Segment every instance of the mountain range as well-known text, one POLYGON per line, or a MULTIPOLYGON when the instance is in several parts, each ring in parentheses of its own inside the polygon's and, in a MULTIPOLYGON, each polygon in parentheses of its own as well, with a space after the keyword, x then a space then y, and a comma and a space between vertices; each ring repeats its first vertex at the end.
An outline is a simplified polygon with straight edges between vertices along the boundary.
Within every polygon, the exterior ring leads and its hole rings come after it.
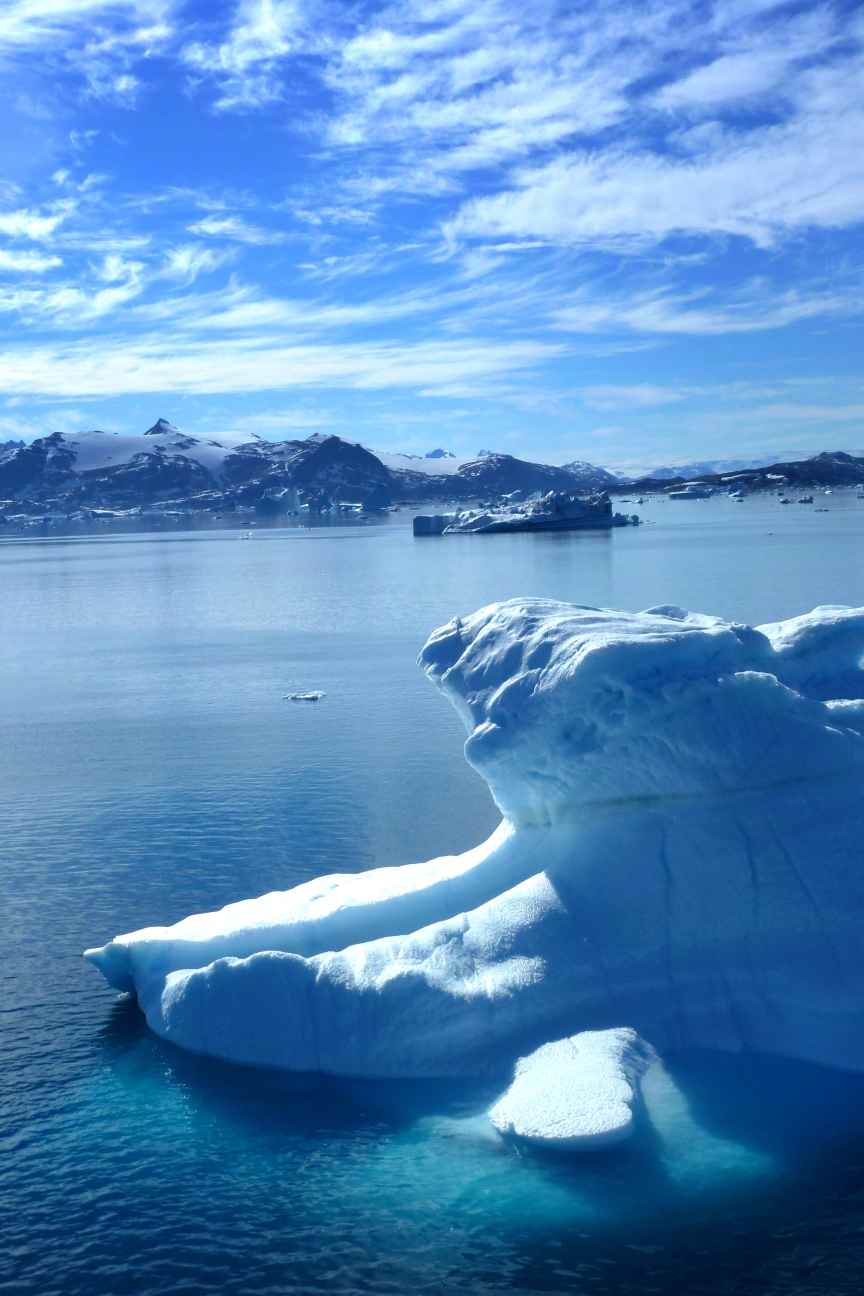
POLYGON ((777 485, 781 478, 792 486, 864 483, 864 458, 838 453, 778 464, 756 461, 739 468, 740 461, 718 461, 656 469, 635 481, 581 460, 558 466, 529 462, 504 453, 485 451, 473 458, 458 458, 443 452, 421 457, 371 449, 338 436, 317 433, 305 439, 274 442, 235 433, 212 438, 188 435, 161 418, 142 435, 88 431, 70 435, 58 432, 27 443, 0 445, 0 510, 6 513, 69 513, 92 509, 178 508, 219 510, 252 506, 262 512, 279 512, 296 490, 299 499, 314 508, 333 503, 391 502, 460 501, 534 492, 604 490, 614 493, 665 488, 684 480, 724 483, 733 464, 745 485, 777 485))
POLYGON ((90 430, 72 435, 58 432, 0 452, 0 509, 9 512, 71 512, 94 508, 125 509, 166 505, 205 509, 257 506, 263 511, 277 511, 286 488, 296 489, 301 500, 314 506, 334 502, 363 502, 374 490, 381 501, 465 500, 517 492, 584 490, 616 484, 615 476, 583 462, 562 467, 531 463, 497 452, 470 459, 423 457, 377 452, 337 436, 317 433, 305 439, 274 442, 232 434, 211 438, 190 436, 161 418, 140 436, 90 430))

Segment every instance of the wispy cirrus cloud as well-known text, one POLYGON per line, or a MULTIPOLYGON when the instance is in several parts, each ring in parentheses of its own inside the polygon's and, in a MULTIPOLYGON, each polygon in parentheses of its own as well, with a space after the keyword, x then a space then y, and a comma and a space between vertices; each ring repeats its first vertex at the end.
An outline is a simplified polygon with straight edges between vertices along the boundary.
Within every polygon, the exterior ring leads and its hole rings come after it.
MULTIPOLYGON (((401 394, 485 426, 506 403, 514 449, 524 428, 576 421, 588 437, 625 436, 640 420, 709 428, 690 415, 711 383, 671 381, 672 356, 728 367, 730 384, 763 353, 767 367, 781 363, 760 340, 781 329, 798 339, 798 365, 815 364, 822 333, 846 337, 864 308, 860 240, 864 220, 864 24, 860 8, 838 0, 610 0, 602 5, 504 0, 377 0, 373 6, 315 0, 221 0, 195 9, 173 0, 11 0, 0 15, 0 58, 20 119, 43 142, 44 177, 27 156, 0 195, 0 309, 7 324, 7 374, 22 392, 119 397, 155 385, 185 393, 317 390, 382 392, 382 419, 410 418, 401 394)), ((767 399, 751 383, 728 424, 768 407, 856 409, 857 400, 767 399)), ((855 345, 834 346, 830 362, 840 370, 855 345)))
POLYGON ((293 0, 247 0, 223 42, 195 48, 196 67, 233 90, 219 104, 260 100, 262 76, 271 99, 296 60, 314 54, 322 81, 333 95, 332 108, 313 122, 345 165, 335 173, 348 201, 381 202, 390 191, 452 195, 454 210, 444 223, 450 238, 533 238, 598 245, 657 242, 679 232, 742 235, 763 244, 789 231, 844 225, 862 218, 860 150, 854 147, 864 120, 864 62, 861 18, 836 5, 817 4, 804 11, 777 4, 696 6, 687 0, 667 0, 648 6, 625 0, 564 13, 548 0, 521 11, 508 0, 457 0, 433 11, 421 0, 401 0, 354 21, 348 10, 325 10, 293 0), (470 172, 484 172, 481 196, 465 193, 470 172), (375 157, 374 163, 352 171, 351 161, 375 157))
POLYGON ((10 61, 17 53, 35 50, 48 52, 84 81, 88 95, 103 99, 110 98, 131 107, 141 85, 133 70, 135 64, 170 45, 174 17, 180 7, 179 0, 9 0, 0 13, 0 60, 10 61))
POLYGON ((445 227, 450 238, 544 238, 553 243, 640 249, 675 235, 742 236, 765 248, 789 234, 813 228, 841 228, 864 220, 864 161, 856 144, 864 130, 864 93, 850 94, 864 75, 864 56, 859 66, 811 74, 813 111, 789 123, 766 125, 745 135, 719 130, 683 156, 628 149, 568 154, 542 166, 517 172, 508 190, 468 201, 445 227))
POLYGON ((17 274, 29 274, 42 275, 62 264, 61 258, 53 255, 45 255, 37 252, 17 251, 0 248, 0 271, 7 271, 17 274))
POLYGON ((0 14, 0 47, 30 47, 68 38, 71 34, 93 29, 98 23, 114 21, 134 30, 164 21, 172 6, 169 0, 122 0, 112 3, 101 0, 8 0, 0 14))
POLYGON ((237 216, 224 216, 210 215, 188 226, 189 232, 199 236, 259 246, 274 244, 284 241, 285 235, 282 231, 265 229, 251 224, 237 216))
POLYGON ((659 406, 683 399, 682 393, 671 388, 642 383, 633 385, 598 384, 581 388, 580 395, 583 402, 588 408, 606 411, 659 406))
POLYGON ((225 38, 215 42, 193 41, 184 46, 181 57, 188 67, 198 74, 212 78, 220 87, 215 107, 221 111, 258 108, 280 97, 285 74, 281 64, 290 54, 302 52, 309 41, 308 7, 300 0, 240 0, 225 38))
POLYGON ((610 288, 605 280, 584 284, 573 290, 566 302, 549 300, 551 322, 555 327, 581 334, 617 332, 622 329, 651 336, 711 336, 759 333, 805 322, 851 317, 864 311, 864 275, 857 266, 850 272, 812 278, 801 276, 801 282, 791 288, 761 275, 718 288, 712 285, 687 286, 682 277, 653 270, 625 287, 610 288))
POLYGON ((191 285, 203 274, 209 274, 230 258, 230 252, 218 251, 200 244, 187 244, 168 249, 161 267, 155 271, 155 277, 178 281, 187 286, 191 285))
POLYGON ((12 238, 43 242, 51 239, 58 227, 74 210, 74 203, 62 202, 51 205, 50 211, 38 211, 23 209, 0 212, 0 233, 12 238))
POLYGON ((459 380, 463 382, 532 368, 562 351, 560 346, 531 342, 503 344, 497 341, 447 342, 412 344, 381 343, 290 346, 280 337, 261 337, 245 345, 234 340, 197 342, 178 348, 175 341, 153 335, 137 341, 112 342, 108 340, 0 352, 0 384, 7 393, 51 394, 66 397, 125 394, 151 391, 216 393, 275 390, 296 387, 377 389, 436 386, 459 380))

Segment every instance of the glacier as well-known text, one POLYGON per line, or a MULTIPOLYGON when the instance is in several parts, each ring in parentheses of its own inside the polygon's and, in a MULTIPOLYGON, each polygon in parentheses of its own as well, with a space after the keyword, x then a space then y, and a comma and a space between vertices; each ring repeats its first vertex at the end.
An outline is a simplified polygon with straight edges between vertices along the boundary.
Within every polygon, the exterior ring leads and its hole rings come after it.
POLYGON ((467 728, 466 758, 486 780, 503 818, 492 838, 459 856, 320 879, 178 922, 122 935, 84 955, 120 991, 134 991, 153 1031, 185 1049, 242 1064, 355 1077, 500 1079, 500 1127, 611 1137, 631 1125, 624 1108, 638 1100, 638 1066, 625 1060, 687 1048, 761 1051, 864 1072, 864 609, 833 607, 755 628, 667 605, 632 614, 531 598, 492 605, 434 631, 420 654, 421 668, 458 710, 467 728), (531 1109, 538 1076, 548 1073, 562 1094, 592 1088, 609 1099, 594 1126, 551 1120, 531 1109))

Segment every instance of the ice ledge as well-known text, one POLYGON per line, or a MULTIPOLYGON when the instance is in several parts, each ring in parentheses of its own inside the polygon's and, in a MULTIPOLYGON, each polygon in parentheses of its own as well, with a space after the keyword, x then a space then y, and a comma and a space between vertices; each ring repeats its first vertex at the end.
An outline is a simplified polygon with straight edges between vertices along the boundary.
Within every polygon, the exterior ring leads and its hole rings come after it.
POLYGON ((534 1143, 581 1151, 598 1150, 622 1142, 633 1133, 633 1113, 640 1096, 640 1082, 655 1054, 633 1029, 621 1028, 602 1031, 589 1031, 544 1045, 517 1063, 514 1079, 508 1090, 488 1112, 492 1124, 503 1135, 534 1143))

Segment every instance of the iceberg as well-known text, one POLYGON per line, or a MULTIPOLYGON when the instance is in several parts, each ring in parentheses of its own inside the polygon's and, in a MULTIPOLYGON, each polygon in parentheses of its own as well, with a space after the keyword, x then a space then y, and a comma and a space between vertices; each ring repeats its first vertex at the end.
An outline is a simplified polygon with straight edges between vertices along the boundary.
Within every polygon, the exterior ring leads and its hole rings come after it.
MULTIPOLYGON (((503 819, 491 839, 460 856, 336 876, 119 937, 85 955, 119 991, 134 991, 153 1031, 187 1050, 245 1064, 358 1077, 497 1077, 509 1091, 515 1129, 537 1067, 551 1067, 563 1091, 584 1081, 560 1079, 560 1064, 542 1048, 594 1032, 633 1031, 659 1053, 687 1047, 769 1052, 850 1070, 864 1071, 864 609, 821 607, 804 616, 755 628, 663 605, 635 615, 532 598, 495 604, 433 632, 419 658, 426 675, 456 707, 467 728, 466 759, 488 782, 503 819)), ((607 1093, 633 1089, 638 1079, 608 1047, 592 1054, 607 1093)))
POLYGON ((586 494, 550 491, 544 496, 519 503, 508 497, 503 505, 471 510, 452 515, 418 515, 414 520, 414 535, 470 533, 481 534, 592 529, 603 529, 640 523, 638 516, 613 513, 611 501, 605 491, 586 494))

